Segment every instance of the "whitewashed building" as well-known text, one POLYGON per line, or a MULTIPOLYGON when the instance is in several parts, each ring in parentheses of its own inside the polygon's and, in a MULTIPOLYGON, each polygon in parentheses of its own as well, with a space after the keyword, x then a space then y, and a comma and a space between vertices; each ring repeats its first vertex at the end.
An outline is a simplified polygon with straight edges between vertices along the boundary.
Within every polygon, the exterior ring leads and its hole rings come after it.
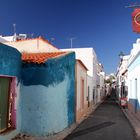
POLYGON ((103 72, 103 65, 100 63, 98 63, 96 69, 97 67, 97 75, 96 86, 97 84, 96 88, 97 86, 96 91, 97 89, 96 94, 96 101, 99 102, 104 98, 105 94, 105 72, 103 72))
POLYGON ((68 49, 61 49, 64 51, 74 51, 76 55, 76 59, 80 59, 84 64, 87 68, 88 69, 87 74, 87 88, 89 96, 88 101, 89 99, 90 105, 91 107, 93 103, 94 104, 95 104, 100 101, 98 97, 98 93, 101 93, 97 91, 99 90, 97 90, 98 85, 98 81, 100 86, 100 81, 99 74, 100 74, 98 69, 99 63, 97 59, 97 57, 95 52, 93 48, 70 48, 68 49))
POLYGON ((100 100, 104 99, 105 95, 106 97, 105 90, 105 72, 100 72, 100 100))
POLYGON ((128 60, 130 56, 128 55, 124 56, 122 56, 121 60, 117 69, 117 75, 116 73, 117 79, 117 92, 118 98, 120 98, 127 97, 128 91, 128 60))
POLYGON ((134 113, 135 113, 136 116, 140 117, 140 39, 137 39, 136 43, 133 44, 133 47, 131 51, 129 60, 128 61, 128 94, 129 102, 128 106, 129 110, 130 110, 134 113))

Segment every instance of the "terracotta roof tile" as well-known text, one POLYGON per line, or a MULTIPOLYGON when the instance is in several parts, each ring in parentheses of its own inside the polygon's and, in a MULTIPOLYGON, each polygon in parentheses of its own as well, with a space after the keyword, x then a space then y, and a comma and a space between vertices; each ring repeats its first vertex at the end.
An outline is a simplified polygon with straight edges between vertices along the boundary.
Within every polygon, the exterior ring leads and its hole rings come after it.
POLYGON ((38 63, 39 64, 44 63, 50 58, 54 58, 60 56, 64 54, 66 54, 66 52, 53 52, 49 53, 22 53, 22 61, 24 61, 30 63, 38 63))

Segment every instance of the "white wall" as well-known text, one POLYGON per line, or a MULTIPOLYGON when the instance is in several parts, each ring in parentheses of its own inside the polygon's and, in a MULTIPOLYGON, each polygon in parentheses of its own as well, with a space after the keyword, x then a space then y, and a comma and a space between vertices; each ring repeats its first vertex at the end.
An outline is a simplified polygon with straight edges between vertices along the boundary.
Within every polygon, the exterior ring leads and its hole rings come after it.
POLYGON ((138 39, 137 39, 136 43, 133 43, 133 47, 130 52, 130 57, 128 63, 130 64, 133 60, 134 58, 140 50, 140 38, 138 39))
POLYGON ((14 36, 0 36, 0 42, 3 42, 14 41, 14 36))
POLYGON ((133 44, 133 47, 131 51, 129 60, 128 61, 128 91, 129 105, 130 105, 129 109, 132 109, 133 112, 134 110, 136 114, 138 110, 139 112, 140 110, 140 85, 139 87, 140 83, 140 39, 137 39, 136 43, 133 44))
POLYGON ((99 99, 98 98, 97 100, 98 96, 100 96, 100 92, 101 91, 97 90, 97 84, 100 80, 100 76, 97 74, 100 69, 101 65, 100 67, 99 65, 96 54, 93 48, 70 48, 68 49, 60 49, 63 51, 74 51, 76 55, 76 59, 80 59, 88 69, 87 73, 88 75, 88 85, 90 85, 90 101, 93 100, 93 92, 95 93, 94 98, 94 103, 97 103, 99 99), (98 93, 99 95, 97 95, 98 93))
POLYGON ((87 74, 92 77, 93 77, 94 66, 93 66, 95 62, 93 61, 96 61, 97 57, 96 59, 96 55, 93 49, 94 48, 72 48, 70 49, 62 49, 60 50, 67 51, 75 51, 76 55, 76 59, 80 59, 88 69, 88 70, 87 74))
POLYGON ((140 85, 139 87, 140 83, 140 54, 139 57, 133 62, 131 66, 129 66, 128 71, 128 94, 129 92, 128 97, 130 99, 138 99, 139 103, 140 101, 140 93, 139 95, 140 91, 140 85), (137 96, 136 93, 136 86, 135 79, 137 79, 137 96))
POLYGON ((127 72, 126 71, 128 67, 128 61, 130 57, 130 55, 125 55, 127 56, 123 56, 122 60, 121 60, 118 68, 117 79, 117 91, 120 98, 121 92, 121 87, 123 81, 126 87, 127 85, 128 87, 128 83, 127 72), (124 73, 126 74, 123 74, 124 73))

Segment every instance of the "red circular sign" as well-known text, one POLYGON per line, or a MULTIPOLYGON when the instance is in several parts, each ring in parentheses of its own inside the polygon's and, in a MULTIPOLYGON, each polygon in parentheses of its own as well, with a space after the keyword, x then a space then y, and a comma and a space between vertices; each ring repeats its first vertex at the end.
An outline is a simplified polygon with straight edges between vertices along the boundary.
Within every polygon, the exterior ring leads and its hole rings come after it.
POLYGON ((134 22, 138 25, 140 25, 140 12, 139 12, 135 15, 134 20, 134 22))

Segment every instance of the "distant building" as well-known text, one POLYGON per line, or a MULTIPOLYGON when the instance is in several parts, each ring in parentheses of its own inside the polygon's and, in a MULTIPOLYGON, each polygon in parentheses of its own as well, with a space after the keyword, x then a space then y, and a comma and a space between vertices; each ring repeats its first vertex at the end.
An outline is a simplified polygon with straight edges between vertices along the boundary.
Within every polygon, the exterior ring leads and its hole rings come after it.
POLYGON ((0 35, 0 42, 2 43, 7 42, 11 42, 20 40, 24 40, 28 38, 29 36, 26 34, 19 34, 18 36, 15 32, 15 34, 11 36, 4 36, 0 35))
POLYGON ((105 72, 103 72, 103 65, 100 63, 98 63, 96 67, 97 67, 97 79, 96 81, 97 89, 96 97, 97 99, 96 98, 97 102, 99 102, 104 98, 105 94, 105 72))
POLYGON ((41 37, 35 38, 27 38, 27 35, 25 34, 20 34, 18 37, 17 35, 15 40, 15 36, 4 36, 6 37, 0 36, 0 42, 2 42, 4 44, 8 45, 17 49, 18 51, 23 52, 28 52, 32 53, 31 52, 35 53, 40 52, 56 52, 60 50, 53 45, 47 40, 41 37))
POLYGON ((89 99, 90 105, 91 107, 93 103, 95 103, 99 102, 98 97, 97 97, 99 92, 98 92, 97 88, 98 84, 97 86, 97 80, 100 79, 98 75, 96 75, 100 73, 100 72, 98 73, 98 65, 99 65, 96 54, 93 48, 70 48, 68 49, 61 49, 64 51, 74 51, 76 55, 76 59, 80 59, 84 64, 87 68, 88 69, 87 74, 87 89, 88 87, 89 99))
POLYGON ((128 91, 128 60, 130 56, 128 55, 124 56, 121 58, 121 59, 120 63, 118 67, 116 77, 117 75, 117 90, 118 98, 122 98, 127 97, 128 91))

